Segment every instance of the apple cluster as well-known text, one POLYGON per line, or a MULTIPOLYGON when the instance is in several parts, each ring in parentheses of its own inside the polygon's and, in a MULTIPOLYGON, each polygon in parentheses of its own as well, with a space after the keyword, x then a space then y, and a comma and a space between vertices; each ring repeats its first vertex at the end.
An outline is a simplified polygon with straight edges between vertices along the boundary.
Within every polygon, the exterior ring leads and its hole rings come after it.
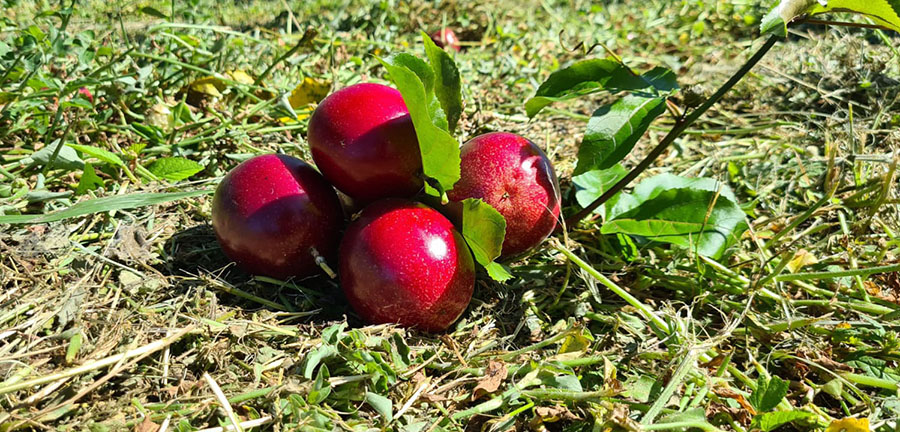
POLYGON ((400 92, 382 84, 362 83, 336 91, 319 104, 310 119, 307 140, 317 169, 300 159, 280 154, 260 155, 243 162, 226 175, 218 187, 213 200, 212 223, 219 242, 228 257, 250 273, 280 278, 309 277, 337 262, 340 284, 351 307, 368 323, 394 323, 436 333, 446 329, 464 312, 472 297, 476 273, 472 252, 460 232, 462 199, 478 198, 494 207, 508 222, 500 258, 508 260, 534 249, 554 230, 560 213, 560 194, 555 172, 547 156, 532 142, 513 133, 496 132, 477 136, 461 147, 461 178, 447 194, 450 203, 430 207, 420 202, 425 186, 420 150, 415 129, 400 92), (341 200, 335 188, 350 199, 341 200))

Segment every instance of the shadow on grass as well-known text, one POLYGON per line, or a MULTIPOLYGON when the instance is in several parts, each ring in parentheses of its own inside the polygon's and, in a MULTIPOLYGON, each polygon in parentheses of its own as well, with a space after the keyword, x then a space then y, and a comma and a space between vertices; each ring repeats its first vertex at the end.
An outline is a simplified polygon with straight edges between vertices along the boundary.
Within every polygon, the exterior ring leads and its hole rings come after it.
MULTIPOLYGON (((324 275, 298 280, 283 281, 251 275, 231 263, 219 246, 211 224, 201 224, 183 230, 173 235, 164 243, 165 261, 155 267, 169 278, 172 284, 170 296, 185 296, 199 288, 215 290, 219 304, 248 311, 264 309, 274 312, 284 312, 311 315, 302 318, 304 322, 315 325, 328 325, 345 319, 353 329, 367 325, 352 310, 344 296, 337 280, 332 280, 324 275)), ((476 320, 486 314, 493 316, 503 335, 516 334, 521 343, 529 340, 530 330, 524 325, 526 307, 522 301, 522 293, 527 290, 520 284, 499 284, 491 281, 483 271, 479 271, 472 302, 459 319, 470 321, 476 320)))
POLYGON ((337 281, 328 279, 325 275, 302 279, 284 281, 251 275, 232 264, 219 246, 211 224, 202 224, 180 231, 165 241, 164 248, 166 260, 156 268, 161 272, 172 279, 173 286, 172 295, 185 295, 195 287, 211 288, 216 292, 220 304, 247 310, 267 309, 273 312, 286 312, 299 314, 310 313, 308 320, 314 324, 322 324, 344 319, 345 314, 354 325, 352 314, 341 292, 337 281))

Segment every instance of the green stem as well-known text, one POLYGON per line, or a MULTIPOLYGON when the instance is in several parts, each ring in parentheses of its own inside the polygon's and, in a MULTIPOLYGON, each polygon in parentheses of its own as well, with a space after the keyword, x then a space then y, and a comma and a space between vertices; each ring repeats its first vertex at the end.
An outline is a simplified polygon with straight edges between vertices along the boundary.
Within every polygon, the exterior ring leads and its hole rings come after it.
POLYGON ((566 226, 570 229, 604 203, 623 189, 658 159, 667 148, 692 124, 717 102, 754 67, 769 50, 770 50, 781 37, 773 35, 767 40, 745 64, 702 105, 693 111, 685 118, 677 122, 673 128, 653 150, 634 168, 623 178, 582 210, 566 219, 566 226))
POLYGON ((639 310, 657 329, 657 334, 664 338, 669 336, 668 327, 664 320, 657 316, 653 310, 619 286, 567 249, 561 246, 557 246, 554 248, 563 254, 576 265, 587 272, 596 279, 632 306, 639 310))
POLYGON ((805 273, 787 274, 776 276, 775 280, 779 282, 787 281, 833 279, 843 277, 868 276, 875 274, 883 273, 900 272, 900 264, 894 264, 892 265, 880 266, 858 269, 847 270, 831 272, 817 272, 805 273))

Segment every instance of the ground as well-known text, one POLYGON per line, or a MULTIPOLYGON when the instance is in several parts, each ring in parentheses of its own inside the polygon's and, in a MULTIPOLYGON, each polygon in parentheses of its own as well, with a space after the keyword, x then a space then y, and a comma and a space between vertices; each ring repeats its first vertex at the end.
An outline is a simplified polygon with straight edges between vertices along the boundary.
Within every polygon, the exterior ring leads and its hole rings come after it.
MULTIPOLYGON (((281 281, 248 275, 231 265, 216 245, 210 222, 211 191, 228 170, 252 155, 278 151, 307 158, 305 110, 291 114, 281 100, 308 77, 336 88, 363 81, 385 82, 377 57, 404 50, 422 55, 420 31, 453 26, 465 44, 455 58, 462 74, 465 106, 459 139, 498 129, 523 134, 545 149, 559 171, 567 215, 578 210, 570 175, 587 117, 604 97, 557 105, 529 120, 522 105, 551 72, 575 60, 616 55, 637 71, 663 65, 676 71, 681 88, 702 96, 711 94, 762 44, 757 23, 772 1, 526 1, 522 2, 174 0, 68 2, 4 0, 0 27, 0 215, 52 213, 78 202, 141 193, 200 191, 184 198, 155 205, 145 194, 139 204, 54 221, 0 224, 0 430, 198 430, 241 423, 243 430, 453 430, 770 430, 777 416, 794 416, 782 429, 893 430, 899 417, 900 215, 897 183, 900 113, 900 35, 868 29, 801 24, 643 175, 670 173, 721 180, 734 190, 752 228, 719 262, 673 246, 650 242, 630 251, 615 236, 601 235, 595 220, 553 237, 531 256, 510 264, 516 278, 500 284, 480 275, 473 302, 455 327, 439 336, 390 326, 366 326, 348 309, 336 282, 327 278, 281 281), (154 160, 172 155, 198 162, 203 170, 183 180, 154 179, 154 160), (57 139, 106 151, 61 152, 48 168, 57 139), (601 284, 592 271, 610 278, 601 284)), ((631 167, 668 132, 674 121, 663 115, 624 162, 631 167)), ((864 22, 864 18, 838 15, 831 18, 864 22)))

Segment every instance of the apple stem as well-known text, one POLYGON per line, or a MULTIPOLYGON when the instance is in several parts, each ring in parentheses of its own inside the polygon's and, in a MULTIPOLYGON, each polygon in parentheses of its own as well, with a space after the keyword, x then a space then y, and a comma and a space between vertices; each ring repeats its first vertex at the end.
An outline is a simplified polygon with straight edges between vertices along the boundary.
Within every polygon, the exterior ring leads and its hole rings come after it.
POLYGON ((314 247, 309 249, 310 254, 314 257, 315 262, 331 279, 335 279, 337 276, 336 274, 330 267, 327 263, 324 257, 322 257, 314 247))
POLYGON ((575 226, 583 219, 623 189, 658 159, 669 146, 693 123, 715 104, 758 63, 781 37, 773 35, 761 46, 751 58, 747 60, 737 72, 699 107, 685 117, 678 118, 675 125, 657 146, 636 166, 624 177, 608 190, 584 208, 566 219, 568 230, 575 226))

